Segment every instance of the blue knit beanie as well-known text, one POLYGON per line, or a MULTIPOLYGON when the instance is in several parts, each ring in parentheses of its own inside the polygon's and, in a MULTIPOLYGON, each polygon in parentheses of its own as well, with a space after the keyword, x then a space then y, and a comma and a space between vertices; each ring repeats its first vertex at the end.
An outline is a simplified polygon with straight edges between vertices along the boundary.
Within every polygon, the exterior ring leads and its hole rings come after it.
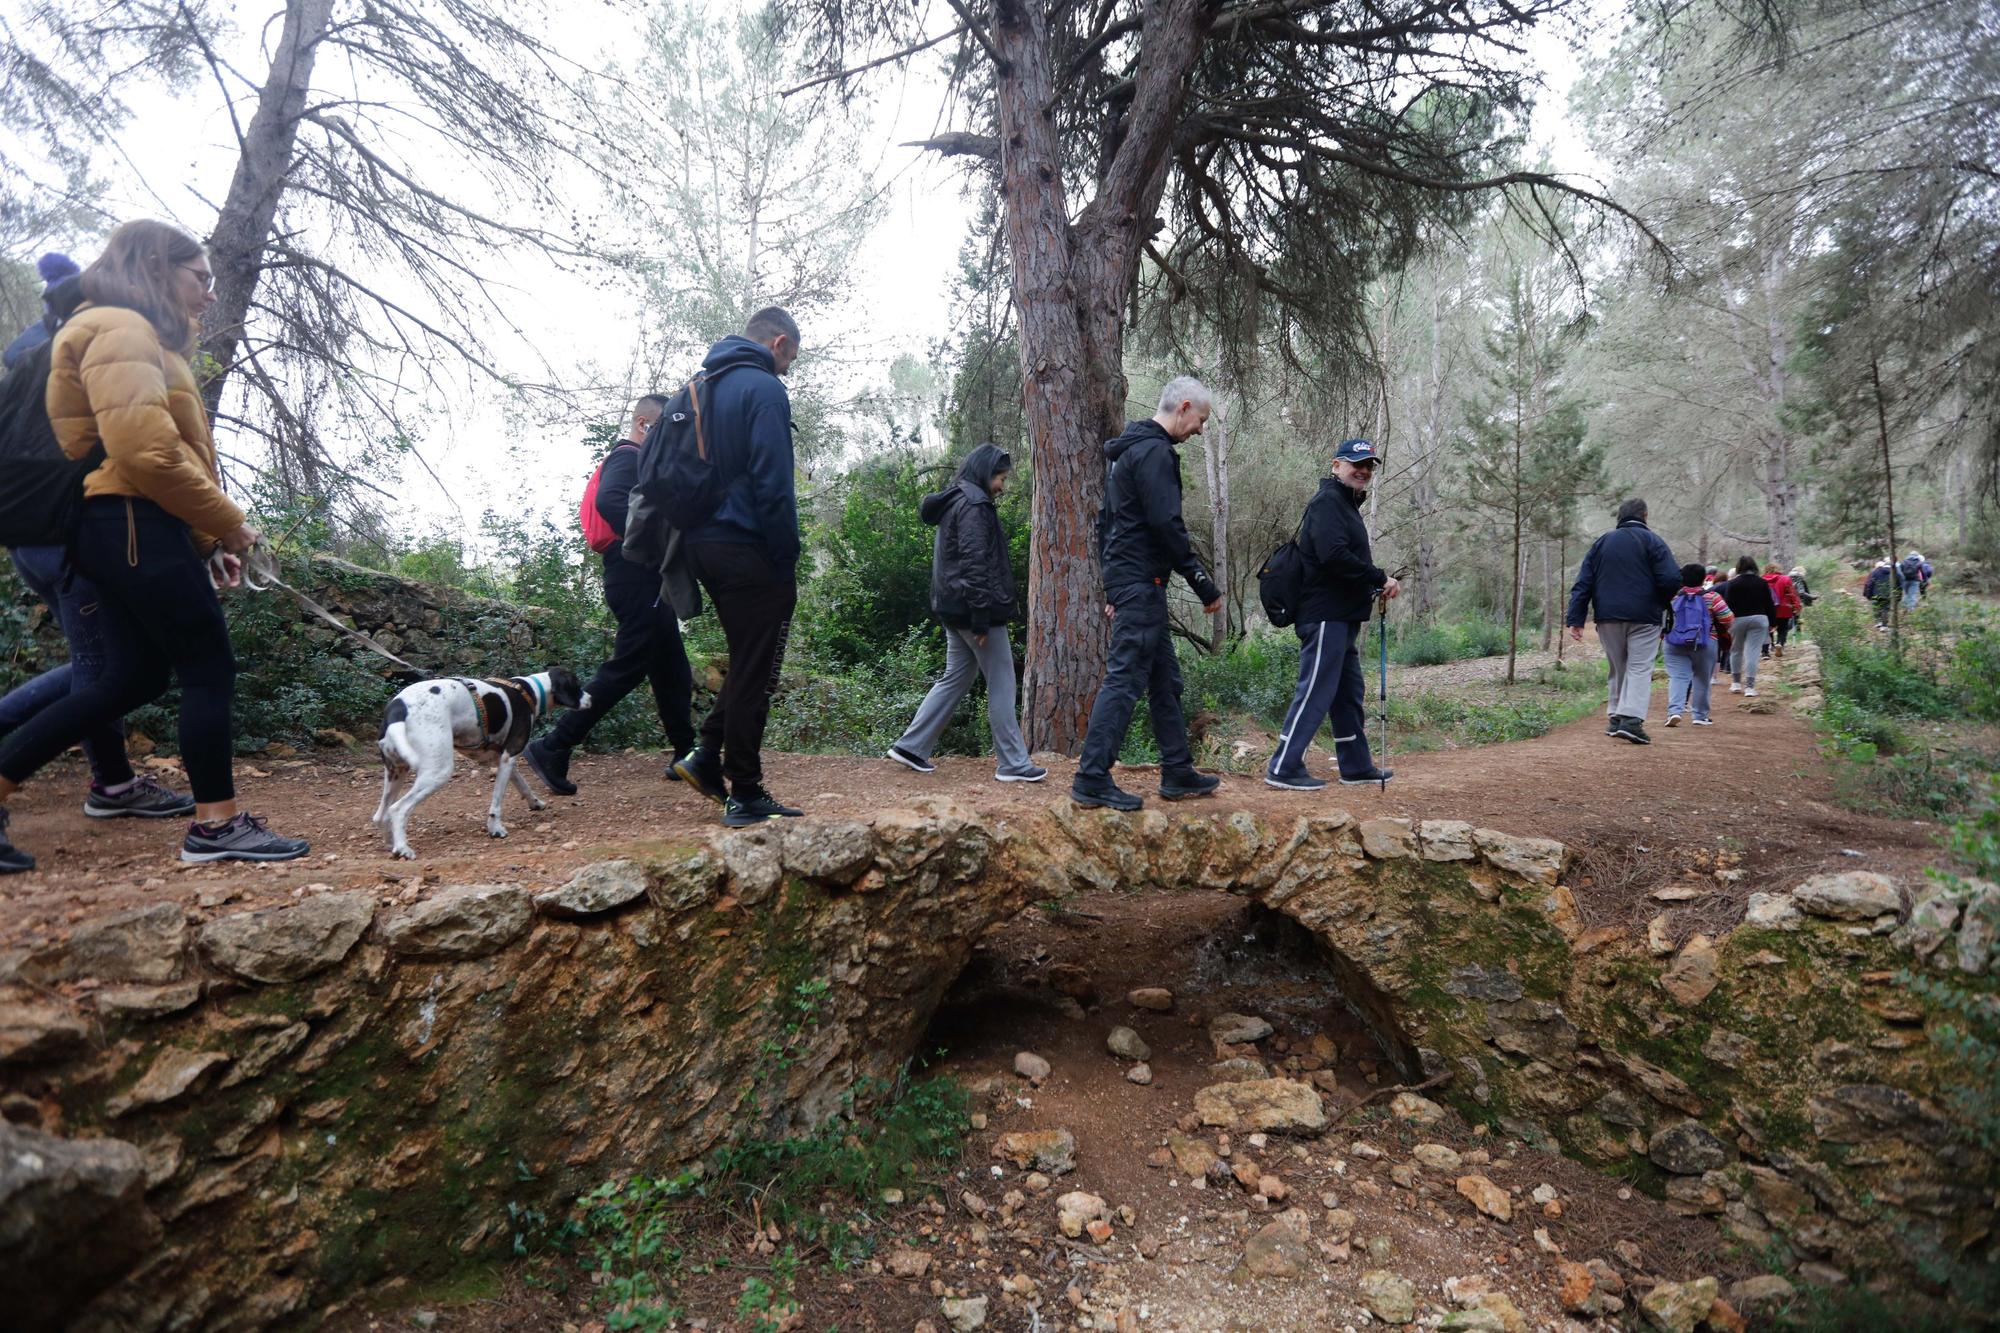
POLYGON ((58 252, 47 252, 38 259, 36 267, 46 289, 66 278, 80 273, 81 269, 68 255, 58 252))

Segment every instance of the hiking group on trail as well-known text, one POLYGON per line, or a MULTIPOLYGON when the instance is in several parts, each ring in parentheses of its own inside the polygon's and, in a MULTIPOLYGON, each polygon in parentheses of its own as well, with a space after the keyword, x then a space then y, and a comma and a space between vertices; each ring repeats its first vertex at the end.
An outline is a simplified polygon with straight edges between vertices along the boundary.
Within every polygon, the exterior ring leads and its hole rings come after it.
MULTIPOLYGON (((207 414, 190 360, 215 281, 201 245, 174 226, 142 220, 120 226, 91 265, 43 256, 44 315, 7 344, 0 422, 11 487, 0 498, 0 531, 22 580, 56 612, 71 658, 0 699, 0 874, 36 865, 8 836, 6 798, 59 753, 81 742, 92 774, 84 809, 91 817, 189 817, 181 860, 294 860, 310 850, 239 807, 232 776, 234 661, 218 590, 237 586, 259 533, 224 492, 207 414), (189 794, 135 774, 125 753, 122 718, 173 683, 180 685, 179 743, 189 794)), ((645 681, 671 751, 664 775, 717 803, 730 827, 801 815, 765 787, 761 749, 798 595, 799 525, 791 403, 783 381, 801 350, 800 328, 786 310, 767 306, 710 348, 699 371, 678 393, 646 393, 590 480, 579 515, 617 635, 611 652, 544 737, 507 741, 549 791, 576 794, 570 758, 600 720, 645 681), (699 728, 681 625, 712 603, 727 643, 728 672, 699 728)), ((1194 549, 1183 518, 1180 445, 1200 434, 1211 413, 1211 391, 1187 375, 1166 383, 1154 412, 1107 441, 1096 553, 1111 644, 1068 798, 1079 806, 1137 811, 1145 799, 1114 782, 1113 769, 1142 695, 1160 755, 1158 795, 1172 801, 1214 794, 1222 778, 1198 768, 1188 735, 1168 592, 1177 576, 1211 615, 1224 597, 1194 549)), ((1725 661, 1732 692, 1755 697, 1760 657, 1782 652, 1812 594, 1803 573, 1739 559, 1733 577, 1676 560, 1634 497, 1582 559, 1564 620, 1576 640, 1592 616, 1607 659, 1607 735, 1646 745, 1653 662, 1664 653, 1669 681, 1667 725, 1712 725, 1710 684, 1725 661)), ((1369 439, 1341 441, 1296 530, 1260 571, 1260 599, 1273 626, 1292 626, 1300 644, 1296 687, 1262 777, 1274 789, 1313 793, 1329 783, 1310 768, 1310 741, 1329 723, 1338 782, 1387 785, 1366 734, 1366 677, 1358 649, 1367 621, 1401 593, 1399 581, 1374 563, 1362 507, 1382 459, 1369 439)), ((997 506, 1015 472, 1011 455, 990 441, 972 449, 947 487, 923 498, 920 517, 934 528, 930 606, 945 631, 946 665, 887 758, 925 774, 955 709, 983 676, 998 782, 1042 782, 1020 727, 1011 636, 1019 592, 997 506)), ((1863 589, 1885 624, 1892 598, 1913 609, 1933 572, 1915 551, 1874 568, 1863 589)), ((528 689, 539 676, 491 682, 501 695, 528 689)))

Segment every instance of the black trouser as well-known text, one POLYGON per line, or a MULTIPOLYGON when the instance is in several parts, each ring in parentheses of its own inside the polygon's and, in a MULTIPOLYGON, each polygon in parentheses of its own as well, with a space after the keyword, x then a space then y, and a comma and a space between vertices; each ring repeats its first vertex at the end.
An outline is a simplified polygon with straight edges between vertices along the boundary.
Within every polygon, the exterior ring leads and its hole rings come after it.
POLYGON ((777 686, 798 592, 794 570, 777 568, 759 547, 739 543, 705 542, 690 546, 693 568, 714 605, 727 642, 730 666, 715 704, 701 726, 702 749, 720 754, 723 773, 736 789, 761 784, 761 747, 772 697, 777 686))
POLYGON ((180 687, 179 745, 194 800, 205 804, 233 799, 231 709, 236 668, 223 609, 186 525, 149 501, 100 496, 85 502, 74 547, 76 566, 95 583, 101 598, 105 655, 104 673, 46 709, 0 743, 0 775, 18 785, 91 730, 104 727, 164 693, 172 678, 180 687))
POLYGON ((618 705, 643 679, 651 683, 656 710, 672 751, 677 755, 693 747, 695 734, 691 719, 693 680, 674 610, 660 598, 658 581, 651 573, 623 562, 606 568, 604 597, 618 627, 613 652, 585 686, 590 706, 563 712, 546 740, 550 748, 569 749, 581 743, 600 719, 618 705))
POLYGON ((1773 632, 1776 645, 1781 648, 1785 645, 1795 620, 1789 617, 1775 619, 1773 623, 1773 632))
POLYGON ((1181 702, 1183 684, 1171 637, 1165 589, 1160 583, 1145 583, 1108 590, 1107 599, 1116 609, 1106 676, 1094 700, 1077 773, 1078 780, 1107 779, 1122 746, 1140 695, 1146 696, 1163 772, 1190 769, 1193 764, 1181 702))

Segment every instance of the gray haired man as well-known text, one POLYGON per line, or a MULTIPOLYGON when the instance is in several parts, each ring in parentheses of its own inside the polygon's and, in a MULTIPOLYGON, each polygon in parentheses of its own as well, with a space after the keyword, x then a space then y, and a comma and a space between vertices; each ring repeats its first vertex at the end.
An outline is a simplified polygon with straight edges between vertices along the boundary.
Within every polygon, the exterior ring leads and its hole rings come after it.
POLYGON ((1182 682, 1171 638, 1166 595, 1167 578, 1179 572, 1211 614, 1221 606, 1221 593, 1195 556, 1183 521, 1180 461, 1174 445, 1200 433, 1210 413, 1211 394, 1197 379, 1181 376, 1165 385, 1155 417, 1128 423, 1123 433, 1104 445, 1107 470, 1105 497, 1099 520, 1099 554, 1106 599, 1104 614, 1112 620, 1112 641, 1106 676, 1094 702, 1071 798, 1077 805, 1125 810, 1141 809, 1143 798, 1120 789, 1109 776, 1141 694, 1145 693, 1161 760, 1160 796, 1170 800, 1209 795, 1219 786, 1219 779, 1195 770, 1181 704, 1182 682))

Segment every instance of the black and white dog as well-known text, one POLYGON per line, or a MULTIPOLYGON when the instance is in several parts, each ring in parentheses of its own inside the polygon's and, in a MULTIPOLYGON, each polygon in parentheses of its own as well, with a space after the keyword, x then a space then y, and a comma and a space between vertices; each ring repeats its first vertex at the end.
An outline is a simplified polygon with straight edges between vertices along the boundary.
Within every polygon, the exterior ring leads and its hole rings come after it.
POLYGON ((414 860, 416 854, 406 839, 407 822, 415 806, 447 782, 454 771, 456 751, 498 752, 498 771, 486 822, 487 833, 496 838, 508 836, 500 817, 503 796, 511 779, 536 811, 546 805, 531 789, 515 764, 540 717, 558 707, 584 707, 588 702, 573 671, 560 667, 530 676, 501 679, 444 678, 418 682, 403 689, 386 707, 378 744, 385 768, 382 798, 371 821, 385 830, 393 855, 414 860), (392 802, 395 775, 406 770, 411 776, 410 788, 392 802))

